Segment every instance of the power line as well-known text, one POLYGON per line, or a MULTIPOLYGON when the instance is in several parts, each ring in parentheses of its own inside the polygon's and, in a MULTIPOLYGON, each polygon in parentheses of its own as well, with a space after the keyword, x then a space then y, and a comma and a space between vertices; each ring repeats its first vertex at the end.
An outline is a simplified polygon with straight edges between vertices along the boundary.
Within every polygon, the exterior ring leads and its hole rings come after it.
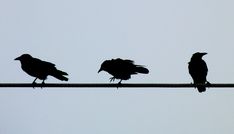
MULTIPOLYGON (((16 88, 25 87, 23 88, 38 87, 55 88, 59 87, 60 88, 118 88, 116 87, 121 88, 194 88, 195 86, 194 84, 188 83, 130 83, 118 84, 94 83, 52 83, 40 84, 22 83, 0 83, 0 88, 16 88)), ((234 84, 232 83, 214 83, 207 85, 204 86, 211 88, 234 88, 234 84)))

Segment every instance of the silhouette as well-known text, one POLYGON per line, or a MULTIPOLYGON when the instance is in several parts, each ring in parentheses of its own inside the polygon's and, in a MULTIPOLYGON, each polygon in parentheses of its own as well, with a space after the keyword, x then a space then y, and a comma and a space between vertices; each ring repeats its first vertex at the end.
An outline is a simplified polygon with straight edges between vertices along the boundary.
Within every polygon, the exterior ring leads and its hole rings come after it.
POLYGON ((55 64, 52 64, 52 63, 40 60, 41 59, 33 58, 31 55, 27 54, 20 55, 22 56, 16 58, 15 60, 19 60, 21 63, 21 67, 23 70, 24 71, 31 76, 36 77, 32 84, 36 84, 35 80, 39 79, 43 80, 42 83, 42 84, 46 84, 44 82, 47 78, 48 75, 50 75, 60 80, 65 81, 69 81, 67 80, 69 79, 62 75, 68 75, 67 73, 56 69, 55 64))
POLYGON ((105 71, 112 75, 113 77, 110 78, 110 82, 115 80, 116 79, 120 79, 119 83, 117 84, 121 84, 122 80, 126 80, 130 79, 132 74, 142 73, 144 74, 148 74, 149 72, 150 71, 146 68, 140 65, 134 65, 134 61, 130 60, 125 60, 118 58, 117 59, 107 60, 102 63, 101 67, 98 72, 105 71))
POLYGON ((208 71, 208 70, 207 66, 205 62, 202 58, 203 56, 207 54, 208 53, 204 53, 196 52, 198 53, 194 53, 193 56, 192 56, 188 66, 189 72, 192 78, 193 78, 194 84, 195 84, 197 88, 200 93, 206 91, 206 86, 205 88, 206 81, 208 85, 209 83, 206 78, 208 71))

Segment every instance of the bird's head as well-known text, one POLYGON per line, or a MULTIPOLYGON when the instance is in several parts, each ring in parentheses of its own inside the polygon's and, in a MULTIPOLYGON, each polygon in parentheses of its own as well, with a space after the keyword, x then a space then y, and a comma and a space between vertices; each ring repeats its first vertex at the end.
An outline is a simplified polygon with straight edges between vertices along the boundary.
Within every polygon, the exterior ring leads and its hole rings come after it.
POLYGON ((100 68, 98 72, 99 74, 99 72, 107 70, 109 65, 109 60, 107 60, 102 63, 100 68))
POLYGON ((197 52, 193 54, 192 59, 202 59, 203 56, 207 54, 206 52, 197 52))
POLYGON ((29 59, 33 57, 32 56, 28 54, 24 54, 14 59, 15 60, 24 61, 29 59))

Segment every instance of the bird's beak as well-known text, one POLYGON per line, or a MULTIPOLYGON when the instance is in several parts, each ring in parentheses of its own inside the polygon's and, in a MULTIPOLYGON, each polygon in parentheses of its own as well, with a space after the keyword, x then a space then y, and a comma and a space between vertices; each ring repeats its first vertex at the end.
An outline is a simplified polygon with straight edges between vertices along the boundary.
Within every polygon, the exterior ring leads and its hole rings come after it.
POLYGON ((20 57, 18 57, 13 60, 20 60, 20 57))
POLYGON ((207 54, 205 51, 204 53, 202 53, 203 56, 207 54))
POLYGON ((102 71, 102 68, 100 68, 98 72, 98 73, 102 71))

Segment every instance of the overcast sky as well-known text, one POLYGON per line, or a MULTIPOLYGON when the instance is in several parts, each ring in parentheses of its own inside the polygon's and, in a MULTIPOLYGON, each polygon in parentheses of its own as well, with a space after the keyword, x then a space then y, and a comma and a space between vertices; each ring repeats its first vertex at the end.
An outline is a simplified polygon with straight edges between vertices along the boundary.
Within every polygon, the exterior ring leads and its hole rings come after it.
MULTIPOLYGON (((151 71, 148 75, 134 75, 131 80, 122 83, 191 83, 192 80, 188 72, 187 66, 192 54, 199 51, 208 53, 204 58, 208 66, 209 70, 207 79, 212 83, 234 83, 234 77, 234 13, 234 1, 230 0, 166 0, 162 1, 154 0, 19 0, 0 0, 0 22, 1 68, 0 73, 2 77, 0 82, 19 83, 30 83, 35 79, 21 70, 19 62, 13 59, 24 53, 28 53, 37 58, 55 63, 57 68, 69 73, 69 83, 109 83, 110 74, 103 72, 98 74, 97 72, 102 62, 107 59, 117 58, 130 59, 134 60, 136 64, 144 65, 151 71)), ((110 88, 106 89, 98 88, 89 89, 67 88, 46 88, 42 89, 22 88, 0 88, 0 134, 222 134, 234 134, 234 89, 211 88, 201 95, 195 88, 186 88, 176 89, 168 88, 129 89, 123 88, 118 90, 110 88)), ((61 83, 60 81, 52 77, 48 77, 47 83, 61 83)))

